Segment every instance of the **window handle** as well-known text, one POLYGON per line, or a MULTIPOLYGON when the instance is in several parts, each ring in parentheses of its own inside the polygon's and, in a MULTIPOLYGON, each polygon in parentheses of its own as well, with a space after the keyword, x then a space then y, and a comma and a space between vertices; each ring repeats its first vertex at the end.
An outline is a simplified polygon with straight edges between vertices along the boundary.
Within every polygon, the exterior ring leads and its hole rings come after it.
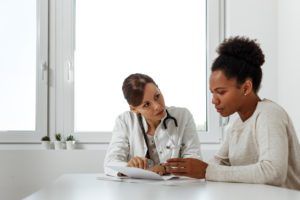
POLYGON ((71 63, 70 61, 67 61, 67 80, 70 81, 71 81, 72 70, 71 63))
POLYGON ((41 69, 42 75, 42 81, 44 81, 47 85, 48 73, 48 67, 47 62, 43 62, 41 69))

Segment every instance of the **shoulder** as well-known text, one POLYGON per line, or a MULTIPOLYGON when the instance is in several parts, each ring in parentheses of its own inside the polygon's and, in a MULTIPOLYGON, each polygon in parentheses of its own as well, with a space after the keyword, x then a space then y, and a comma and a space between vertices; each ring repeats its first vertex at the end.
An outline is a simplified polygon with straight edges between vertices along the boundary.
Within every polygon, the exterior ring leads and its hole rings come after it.
POLYGON ((167 109, 170 115, 176 118, 176 120, 177 120, 181 123, 189 123, 190 121, 194 121, 193 115, 191 113, 187 108, 183 107, 168 107, 167 109))
POLYGON ((135 121, 136 121, 137 116, 136 115, 134 112, 130 111, 126 111, 122 113, 117 116, 116 120, 117 124, 118 122, 121 123, 129 124, 135 121))
POLYGON ((256 119, 264 123, 272 122, 276 121, 277 122, 283 122, 288 123, 289 119, 289 117, 287 113, 281 106, 276 103, 272 101, 267 99, 264 99, 258 103, 256 111, 255 110, 256 119))
POLYGON ((286 111, 279 105, 276 103, 272 101, 267 99, 264 99, 258 103, 257 108, 257 114, 264 115, 274 115, 280 117, 286 116, 288 115, 286 111))
POLYGON ((190 116, 191 114, 191 113, 187 108, 183 107, 178 107, 170 106, 172 107, 167 107, 168 112, 172 115, 180 117, 183 116, 190 116))

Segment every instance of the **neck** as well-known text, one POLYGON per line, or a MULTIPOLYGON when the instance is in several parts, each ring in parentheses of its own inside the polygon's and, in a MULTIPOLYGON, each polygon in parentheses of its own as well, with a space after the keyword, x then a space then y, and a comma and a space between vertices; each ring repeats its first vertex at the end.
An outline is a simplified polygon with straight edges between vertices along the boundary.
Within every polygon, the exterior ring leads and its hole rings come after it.
POLYGON ((156 129, 160 122, 160 121, 155 122, 147 121, 148 128, 147 133, 147 134, 152 135, 154 135, 156 129))
POLYGON ((259 101, 261 101, 259 97, 255 94, 253 93, 248 95, 252 95, 251 96, 246 98, 248 99, 244 101, 246 102, 243 104, 243 108, 238 113, 242 121, 245 121, 250 118, 255 111, 256 109, 256 107, 259 101))

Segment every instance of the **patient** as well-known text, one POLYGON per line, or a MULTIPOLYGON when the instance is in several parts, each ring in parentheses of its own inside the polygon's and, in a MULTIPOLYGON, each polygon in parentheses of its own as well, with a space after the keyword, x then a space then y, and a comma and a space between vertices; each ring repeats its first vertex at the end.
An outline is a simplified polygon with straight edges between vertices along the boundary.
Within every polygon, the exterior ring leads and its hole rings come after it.
POLYGON ((300 190, 300 145, 291 120, 287 113, 281 106, 270 100, 259 98, 258 93, 262 78, 262 71, 261 67, 264 62, 264 55, 261 49, 255 40, 251 40, 243 37, 235 37, 226 40, 219 46, 218 51, 219 55, 214 62, 211 69, 211 74, 209 83, 212 96, 212 102, 221 116, 227 117, 237 112, 239 116, 228 129, 225 140, 220 149, 215 156, 214 162, 208 164, 202 161, 193 159, 172 159, 168 160, 167 167, 171 167, 170 172, 176 175, 183 175, 198 178, 206 178, 206 180, 219 181, 267 184, 300 190))

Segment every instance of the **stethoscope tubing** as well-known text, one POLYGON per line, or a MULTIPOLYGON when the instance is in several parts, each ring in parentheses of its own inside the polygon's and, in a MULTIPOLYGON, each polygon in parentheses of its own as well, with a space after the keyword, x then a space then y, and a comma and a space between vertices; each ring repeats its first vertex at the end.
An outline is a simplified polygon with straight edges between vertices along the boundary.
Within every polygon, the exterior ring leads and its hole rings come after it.
MULTIPOLYGON (((149 150, 149 143, 147 135, 145 131, 145 129, 143 123, 141 114, 139 114, 141 113, 137 114, 140 128, 141 128, 142 133, 146 144, 147 150, 146 154, 146 158, 151 159, 150 157, 149 150)), ((167 129, 167 123, 165 123, 169 120, 173 120, 175 125, 177 128, 178 130, 178 126, 177 119, 169 114, 168 110, 166 110, 167 115, 165 119, 164 118, 163 123, 164 129, 167 129)), ((169 137, 172 144, 176 147, 176 145, 171 137, 167 131, 168 138, 169 137)), ((166 148, 170 149, 169 145, 168 147, 167 145, 166 148)))

